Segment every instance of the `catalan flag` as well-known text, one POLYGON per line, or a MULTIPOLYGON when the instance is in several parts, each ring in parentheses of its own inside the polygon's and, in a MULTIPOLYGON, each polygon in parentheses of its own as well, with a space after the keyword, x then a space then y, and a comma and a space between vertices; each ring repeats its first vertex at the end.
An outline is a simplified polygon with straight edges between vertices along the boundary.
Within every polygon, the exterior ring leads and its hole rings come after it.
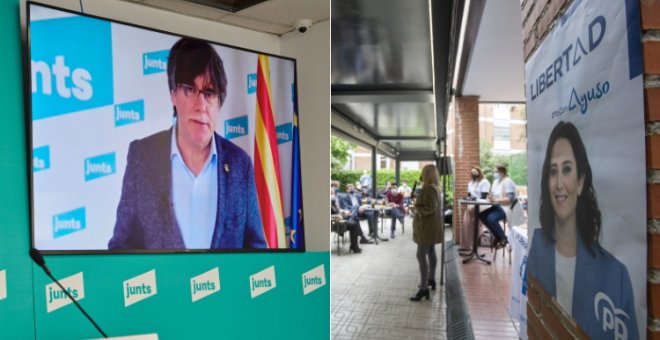
POLYGON ((284 221, 281 177, 273 107, 271 97, 269 63, 268 57, 264 55, 259 55, 258 60, 257 73, 255 133, 254 155, 255 169, 255 179, 263 227, 269 248, 286 248, 287 244, 284 221))
POLYGON ((299 140, 298 109, 296 97, 296 90, 294 86, 292 86, 292 97, 294 110, 293 117, 292 159, 292 173, 291 196, 291 223, 290 248, 295 249, 304 249, 303 217, 302 210, 301 172, 300 163, 299 140))

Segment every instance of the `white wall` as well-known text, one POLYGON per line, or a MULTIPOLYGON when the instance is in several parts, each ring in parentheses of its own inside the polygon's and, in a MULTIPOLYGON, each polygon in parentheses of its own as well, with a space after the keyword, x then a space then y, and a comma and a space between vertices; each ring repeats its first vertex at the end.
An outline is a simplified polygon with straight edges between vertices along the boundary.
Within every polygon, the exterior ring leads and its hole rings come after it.
POLYGON ((297 59, 301 153, 301 159, 303 190, 303 202, 305 225, 306 247, 308 251, 328 251, 330 243, 329 238, 329 208, 330 204, 328 192, 330 172, 330 21, 324 21, 313 26, 305 33, 292 32, 282 37, 280 47, 282 55, 292 57, 297 59))
MULTIPOLYGON (((248 49, 252 49, 274 54, 280 54, 279 37, 275 35, 258 32, 234 26, 219 23, 141 5, 133 3, 115 0, 93 1, 82 1, 84 13, 105 18, 173 33, 210 40, 248 49)), ((41 3, 80 12, 80 2, 76 0, 38 0, 41 3)), ((25 29, 24 1, 21 1, 21 27, 25 29)))

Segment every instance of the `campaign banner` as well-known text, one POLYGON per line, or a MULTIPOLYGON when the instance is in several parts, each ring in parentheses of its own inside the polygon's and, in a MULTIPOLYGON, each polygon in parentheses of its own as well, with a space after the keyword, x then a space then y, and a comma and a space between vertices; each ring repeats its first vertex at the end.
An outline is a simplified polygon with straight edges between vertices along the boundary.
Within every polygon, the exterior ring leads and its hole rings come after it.
POLYGON ((509 314, 513 320, 518 321, 518 337, 522 340, 527 340, 527 280, 526 276, 527 270, 527 259, 528 243, 527 230, 514 226, 508 236, 512 251, 511 276, 511 297, 509 310, 509 314))
POLYGON ((591 338, 637 339, 646 337, 646 281, 647 274, 645 138, 639 2, 630 0, 609 1, 607 7, 597 0, 574 1, 526 64, 526 85, 528 128, 529 218, 529 253, 527 270, 591 338))

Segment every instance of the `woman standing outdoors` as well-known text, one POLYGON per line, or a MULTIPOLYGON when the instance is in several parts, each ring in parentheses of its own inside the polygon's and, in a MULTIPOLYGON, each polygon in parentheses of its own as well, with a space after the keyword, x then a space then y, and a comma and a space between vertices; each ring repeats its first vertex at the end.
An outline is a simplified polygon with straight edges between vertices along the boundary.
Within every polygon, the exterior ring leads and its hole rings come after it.
POLYGON ((420 269, 421 281, 419 290, 414 296, 410 297, 410 301, 419 301, 424 297, 430 299, 429 285, 434 291, 436 287, 435 274, 437 263, 437 258, 435 250, 435 244, 440 243, 444 241, 444 229, 442 209, 442 194, 439 185, 439 176, 437 168, 434 165, 428 164, 422 170, 420 181, 424 184, 415 205, 414 209, 413 224, 413 240, 417 245, 417 250, 416 255, 420 269))

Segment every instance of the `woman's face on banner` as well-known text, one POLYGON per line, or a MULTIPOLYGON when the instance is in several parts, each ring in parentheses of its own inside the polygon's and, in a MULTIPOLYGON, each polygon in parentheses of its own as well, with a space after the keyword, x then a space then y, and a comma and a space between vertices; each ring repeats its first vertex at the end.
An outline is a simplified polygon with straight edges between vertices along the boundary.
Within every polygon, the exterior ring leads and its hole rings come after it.
POLYGON ((177 112, 177 138, 187 146, 195 146, 201 148, 206 147, 211 140, 216 124, 219 108, 217 95, 212 87, 208 72, 194 78, 193 84, 178 84, 176 90, 172 92, 171 97, 173 104, 176 108, 177 112))
POLYGON ((572 147, 569 141, 565 138, 561 138, 556 141, 552 147, 551 159, 550 164, 548 182, 551 202, 554 210, 555 218, 556 222, 564 222, 575 217, 577 201, 583 187, 583 178, 578 178, 577 166, 572 147))

